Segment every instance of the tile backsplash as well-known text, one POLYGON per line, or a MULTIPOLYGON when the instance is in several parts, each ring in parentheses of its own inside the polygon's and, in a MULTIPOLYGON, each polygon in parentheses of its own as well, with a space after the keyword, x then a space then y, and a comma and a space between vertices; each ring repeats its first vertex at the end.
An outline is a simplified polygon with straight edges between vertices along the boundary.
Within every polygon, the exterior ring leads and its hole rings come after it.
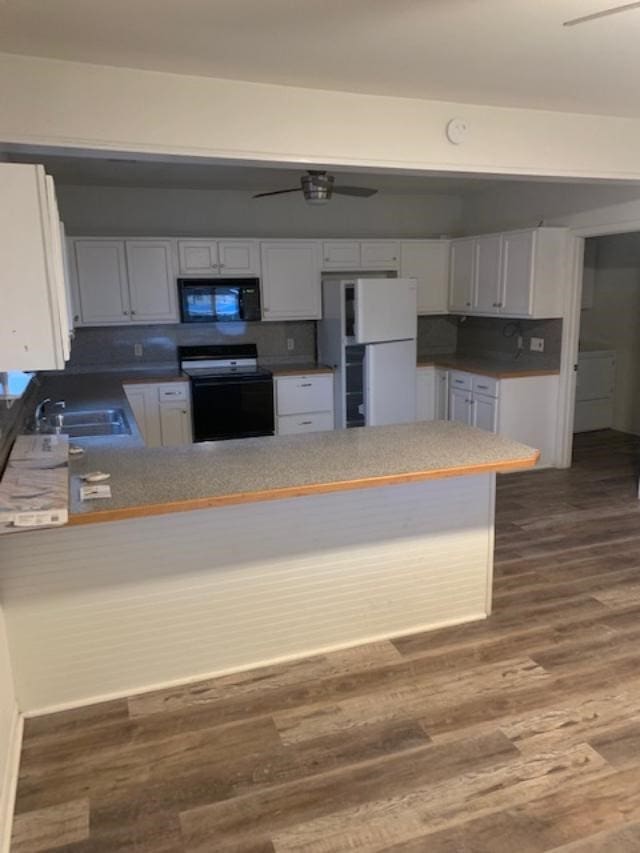
POLYGON ((561 351, 562 319, 520 320, 509 320, 505 318, 466 317, 457 319, 457 351, 459 355, 507 360, 518 358, 520 362, 536 367, 553 369, 559 368, 561 351), (534 352, 530 351, 530 341, 532 337, 544 338, 544 352, 534 352), (523 349, 518 356, 518 335, 523 337, 523 349))
POLYGON ((418 359, 424 359, 436 355, 449 354, 455 352, 457 348, 458 330, 457 318, 452 316, 437 316, 418 316, 418 332, 417 343, 418 359))
POLYGON ((175 363, 177 345, 257 343, 259 358, 266 360, 287 360, 293 362, 306 362, 315 360, 316 340, 315 323, 311 321, 298 322, 248 323, 227 323, 192 325, 158 325, 99 327, 81 328, 77 330, 67 370, 72 371, 99 367, 140 366, 175 363), (292 339, 294 343, 293 351, 287 348, 287 339, 292 339), (142 347, 142 353, 139 357, 135 355, 136 344, 142 347))

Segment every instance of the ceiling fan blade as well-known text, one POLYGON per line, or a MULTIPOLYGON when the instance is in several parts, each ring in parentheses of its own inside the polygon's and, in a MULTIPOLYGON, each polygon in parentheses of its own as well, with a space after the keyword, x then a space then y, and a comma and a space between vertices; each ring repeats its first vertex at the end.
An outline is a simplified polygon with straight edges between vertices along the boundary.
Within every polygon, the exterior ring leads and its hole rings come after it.
POLYGON ((334 186, 333 193, 342 195, 367 198, 375 195, 378 191, 377 189, 373 189, 361 187, 349 186, 334 186))
POLYGON ((632 2, 619 6, 610 8, 597 12, 586 15, 564 22, 563 26, 568 27, 624 12, 640 8, 640 2, 632 2))
POLYGON ((260 193, 253 195, 253 199, 258 198, 283 194, 294 192, 300 192, 302 191, 300 187, 296 187, 296 188, 274 191, 260 193))

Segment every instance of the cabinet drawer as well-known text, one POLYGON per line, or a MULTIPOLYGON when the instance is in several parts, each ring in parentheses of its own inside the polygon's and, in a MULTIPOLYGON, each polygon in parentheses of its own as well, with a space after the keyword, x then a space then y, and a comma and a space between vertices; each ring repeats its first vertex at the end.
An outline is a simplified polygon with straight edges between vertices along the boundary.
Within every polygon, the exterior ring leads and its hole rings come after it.
POLYGON ((499 382, 496 378, 477 375, 474 375, 472 380, 474 393, 496 398, 499 396, 499 382))
POLYGON ((462 389, 471 391, 473 386, 473 378, 471 374, 455 370, 450 372, 449 381, 449 387, 452 389, 462 389))
POLYGON ((158 385, 158 398, 160 402, 165 401, 186 401, 189 395, 188 390, 188 385, 185 383, 166 383, 158 385))
POLYGON ((300 414, 312 412, 325 412, 333 410, 333 377, 329 375, 301 375, 276 379, 276 411, 278 416, 300 414))
POLYGON ((286 435, 329 430, 333 430, 334 426, 334 420, 333 413, 331 411, 302 415, 293 415, 281 416, 277 418, 277 434, 282 435, 286 435))

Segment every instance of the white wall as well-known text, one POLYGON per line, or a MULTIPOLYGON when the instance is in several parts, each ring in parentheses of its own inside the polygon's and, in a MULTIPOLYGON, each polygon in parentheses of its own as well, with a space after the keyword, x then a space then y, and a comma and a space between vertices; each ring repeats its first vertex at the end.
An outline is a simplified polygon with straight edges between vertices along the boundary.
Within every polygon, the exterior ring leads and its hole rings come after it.
POLYGON ((614 428, 628 432, 640 433, 640 234, 625 234, 608 237, 597 238, 597 258, 595 271, 593 308, 582 310, 580 336, 582 341, 600 343, 617 352, 616 388, 614 399, 614 428))
POLYGON ((7 842, 12 810, 16 767, 14 761, 16 753, 16 740, 18 736, 18 713, 14 689, 14 683, 11 668, 3 612, 0 607, 0 851, 8 850, 7 842))
POLYGON ((628 179, 640 178, 640 120, 336 92, 188 76, 0 54, 0 142, 248 160, 257 162, 333 164, 377 168, 628 179), (455 116, 463 116, 469 124, 469 136, 462 145, 451 145, 444 132, 448 121, 455 116))
POLYGON ((67 233, 73 235, 126 235, 149 236, 157 235, 289 237, 421 237, 452 233, 460 229, 462 214, 462 200, 454 196, 438 195, 397 195, 381 194, 368 199, 334 197, 327 206, 313 206, 306 204, 301 196, 285 196, 253 200, 250 192, 149 188, 57 186, 57 195, 67 233))

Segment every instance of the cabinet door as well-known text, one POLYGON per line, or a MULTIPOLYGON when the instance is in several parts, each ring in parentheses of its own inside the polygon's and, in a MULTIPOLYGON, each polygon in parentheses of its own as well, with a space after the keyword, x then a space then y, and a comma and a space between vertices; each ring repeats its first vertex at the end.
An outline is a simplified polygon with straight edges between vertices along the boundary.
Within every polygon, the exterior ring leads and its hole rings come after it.
POLYGON ((74 245, 78 287, 80 299, 80 311, 83 325, 110 325, 130 322, 130 310, 124 241, 94 240, 75 240, 74 245))
POLYGON ((216 240, 199 239, 192 240, 178 240, 179 271, 183 275, 218 275, 218 248, 216 240))
POLYGON ((461 311, 467 313, 472 307, 475 273, 475 255, 476 239, 469 239, 452 241, 450 256, 450 274, 449 307, 451 311, 461 311))
POLYGON ((462 423, 468 425, 472 425, 473 421, 473 410, 471 394, 469 391, 463 389, 451 388, 449 394, 448 420, 462 423))
POLYGON ((234 241, 224 240, 218 242, 218 267, 221 276, 259 276, 258 245, 253 241, 234 241))
POLYGON ((324 269, 341 270, 360 269, 360 244, 356 241, 325 241, 322 248, 323 254, 322 265, 324 269))
POLYGON ((502 281, 501 277, 502 255, 502 235, 490 235, 476 239, 476 265, 475 290, 473 304, 474 310, 484 314, 498 314, 502 306, 502 281))
POLYGON ((157 385, 153 383, 135 383, 124 386, 125 394, 133 413, 140 432, 146 446, 151 447, 161 446, 161 435, 157 385))
POLYGON ((275 384, 276 411, 278 416, 330 411, 333 409, 333 375, 301 375, 277 378, 275 384))
POLYGON ((141 240, 139 241, 126 241, 126 251, 130 297, 130 314, 133 322, 178 322, 176 292, 176 286, 173 267, 171 241, 164 241, 141 240))
POLYGON ((364 270, 385 269, 393 270, 398 268, 399 262, 399 244, 395 241, 371 241, 367 242, 362 242, 360 248, 360 254, 361 268, 364 270))
POLYGON ((521 232, 507 233, 503 234, 503 260, 501 309, 502 313, 520 316, 526 316, 532 314, 533 276, 533 265, 536 231, 521 232))
POLYGON ((433 314, 446 313, 448 309, 449 258, 450 246, 449 242, 444 240, 427 240, 425 241, 410 241, 402 242, 400 246, 400 277, 407 278, 415 278, 417 282, 417 314, 433 314))
POLYGON ((334 430, 334 425, 333 412, 329 411, 302 415, 290 415, 278 417, 276 421, 276 430, 278 435, 285 435, 334 430))
POLYGON ((473 399, 473 425, 479 428, 493 433, 497 432, 498 399, 476 394, 473 399))
POLYGON ((144 385, 125 385, 124 388, 126 397, 136 422, 139 431, 145 443, 147 443, 146 411, 147 407, 147 403, 144 385))
POLYGON ((187 403, 183 401, 184 402, 160 403, 160 422, 161 440, 162 446, 181 446, 191 444, 192 440, 190 415, 187 403))
POLYGON ((264 320, 319 319, 321 314, 320 245, 315 241, 276 241, 261 243, 261 267, 262 307, 264 320))
POLYGON ((434 367, 423 367, 417 369, 416 404, 416 421, 431 421, 435 419, 436 376, 434 367))
POLYGON ((435 374, 435 409, 434 416, 436 420, 446 420, 448 417, 448 400, 449 390, 448 377, 449 379, 448 371, 444 369, 436 369, 435 374))

